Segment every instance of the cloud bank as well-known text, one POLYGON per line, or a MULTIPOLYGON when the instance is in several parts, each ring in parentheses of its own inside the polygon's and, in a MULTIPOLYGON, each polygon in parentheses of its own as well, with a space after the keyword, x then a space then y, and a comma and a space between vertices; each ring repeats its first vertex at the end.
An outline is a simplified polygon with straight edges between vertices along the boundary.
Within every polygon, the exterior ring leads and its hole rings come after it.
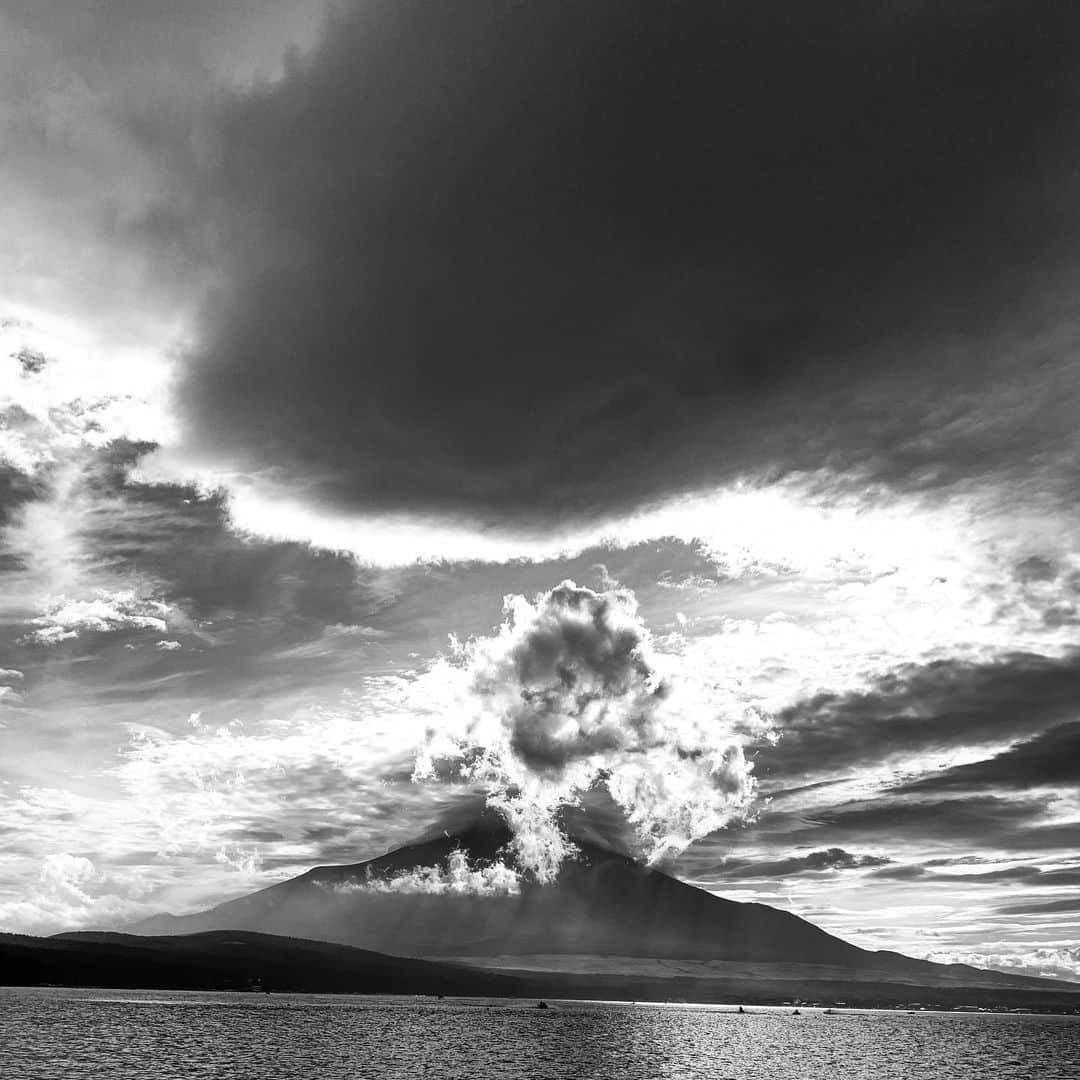
POLYGON ((597 592, 568 580, 530 601, 518 595, 505 599, 506 620, 496 635, 455 644, 452 656, 436 665, 421 683, 428 698, 445 701, 417 759, 414 779, 444 778, 479 785, 510 826, 517 863, 541 881, 550 881, 574 847, 559 823, 560 808, 577 805, 594 785, 603 784, 634 829, 645 855, 653 860, 676 851, 748 812, 754 791, 752 768, 742 752, 745 726, 709 712, 706 703, 681 692, 680 681, 664 675, 632 593, 616 587, 597 592))
POLYGON ((134 136, 151 161, 167 163, 167 191, 128 214, 114 236, 153 255, 182 250, 187 274, 212 291, 195 324, 181 394, 188 433, 181 457, 241 472, 268 471, 316 503, 372 513, 441 513, 489 523, 586 518, 757 471, 774 475, 826 467, 903 489, 943 489, 990 476, 1063 481, 1057 461, 1074 442, 1076 321, 1070 299, 1079 219, 1071 193, 1077 157, 1077 12, 1055 3, 1036 21, 1022 2, 853 6, 843 0, 738 3, 544 0, 511 9, 494 0, 449 9, 415 0, 340 3, 317 45, 285 65, 280 78, 220 93, 187 124, 145 108, 134 136), (1034 363, 1045 376, 1031 393, 1034 363))
POLYGON ((407 872, 386 876, 368 874, 363 878, 329 885, 336 892, 347 893, 445 895, 502 896, 519 894, 521 886, 521 875, 500 861, 487 866, 470 866, 467 854, 457 849, 448 857, 446 866, 419 867, 407 872))

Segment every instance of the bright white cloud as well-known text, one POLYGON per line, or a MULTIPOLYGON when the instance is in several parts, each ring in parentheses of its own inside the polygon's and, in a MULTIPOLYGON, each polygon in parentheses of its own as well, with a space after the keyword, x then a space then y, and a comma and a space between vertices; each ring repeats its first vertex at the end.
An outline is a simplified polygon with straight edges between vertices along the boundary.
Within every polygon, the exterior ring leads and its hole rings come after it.
MULTIPOLYGON (((571 557, 596 548, 625 548, 668 537, 701 547, 724 574, 733 577, 802 575, 826 581, 849 580, 868 581, 905 570, 923 574, 927 580, 964 567, 973 547, 999 541, 997 512, 992 504, 975 496, 955 499, 946 507, 899 496, 870 502, 841 492, 835 478, 824 472, 773 483, 738 482, 725 487, 672 498, 598 524, 533 531, 474 527, 457 519, 412 514, 354 515, 316 506, 264 476, 223 472, 184 460, 167 447, 143 461, 136 475, 149 480, 192 482, 206 489, 227 492, 232 522, 238 530, 267 538, 301 542, 354 555, 361 563, 392 568, 427 562, 540 562, 571 557)), ((1013 511, 1008 530, 1018 544, 1067 541, 1069 530, 1037 516, 1022 517, 1013 511)))
POLYGON ((517 861, 541 880, 550 880, 573 848, 555 821, 559 807, 576 804, 592 785, 602 781, 626 813, 650 859, 678 850, 748 812, 755 784, 741 747, 747 717, 724 716, 699 697, 684 694, 678 680, 662 671, 631 592, 615 589, 599 593, 567 581, 531 602, 520 596, 506 598, 506 620, 496 635, 456 645, 453 656, 436 664, 417 684, 428 703, 429 733, 414 774, 421 782, 441 774, 479 784, 488 791, 488 804, 503 813, 511 828, 517 861))
POLYGON ((167 629, 166 615, 171 611, 168 604, 140 595, 135 590, 124 590, 112 593, 98 589, 92 598, 81 600, 60 597, 50 601, 44 614, 31 620, 36 629, 29 635, 32 640, 44 645, 54 645, 87 632, 107 633, 128 629, 145 629, 162 632, 167 629))
POLYGON ((960 963, 1023 975, 1067 980, 1080 983, 1080 942, 1063 944, 1057 943, 1032 947, 1026 943, 1015 946, 1011 949, 939 949, 928 953, 925 958, 939 963, 960 963))
POLYGON ((406 872, 385 876, 368 873, 364 877, 327 886, 335 892, 349 893, 398 894, 500 896, 519 894, 521 886, 521 876, 517 871, 500 862, 485 866, 470 866, 466 853, 459 849, 450 854, 445 868, 438 866, 418 867, 406 872))
POLYGON ((46 934, 83 927, 98 928, 147 916, 153 909, 148 901, 146 883, 137 875, 102 871, 88 858, 60 851, 41 859, 36 878, 29 878, 17 897, 0 895, 0 930, 37 934, 46 934))
POLYGON ((179 431, 170 404, 173 364, 164 353, 140 346, 120 344, 98 337, 82 323, 72 323, 46 312, 8 306, 0 310, 0 411, 18 409, 19 423, 10 419, 0 432, 0 458, 27 472, 63 460, 72 450, 102 446, 119 437, 137 441, 170 441, 179 431), (29 371, 17 361, 20 354, 37 354, 45 361, 38 371, 29 371))

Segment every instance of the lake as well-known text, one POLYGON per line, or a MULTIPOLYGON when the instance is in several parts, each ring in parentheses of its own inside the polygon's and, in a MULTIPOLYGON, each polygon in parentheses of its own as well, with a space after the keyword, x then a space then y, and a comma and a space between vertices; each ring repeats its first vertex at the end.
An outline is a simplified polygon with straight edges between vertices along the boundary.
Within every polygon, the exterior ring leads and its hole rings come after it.
POLYGON ((5 1080, 147 1080, 336 1080, 340 1078, 543 1078, 547 1080, 703 1078, 778 1080, 813 1077, 886 1079, 1017 1078, 1068 1080, 1080 1079, 1080 1017, 843 1011, 828 1015, 817 1009, 752 1007, 742 1016, 730 1006, 667 1006, 585 1002, 552 1002, 546 1011, 519 1000, 91 990, 52 988, 0 988, 0 1076, 5 1080))

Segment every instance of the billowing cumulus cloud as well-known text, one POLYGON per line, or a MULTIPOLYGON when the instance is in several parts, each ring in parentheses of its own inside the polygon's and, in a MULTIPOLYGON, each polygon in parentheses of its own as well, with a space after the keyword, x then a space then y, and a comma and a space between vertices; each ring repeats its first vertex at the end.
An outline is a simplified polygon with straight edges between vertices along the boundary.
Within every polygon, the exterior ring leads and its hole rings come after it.
POLYGON ((753 775, 741 747, 746 728, 729 717, 709 713, 707 703, 680 694, 679 681, 665 675, 631 593, 614 587, 600 593, 567 581, 530 601, 520 596, 506 598, 506 620, 496 635, 456 644, 453 657, 439 664, 422 680, 425 694, 445 699, 416 764, 415 779, 453 778, 483 786, 489 805, 501 811, 511 828, 517 861, 541 880, 548 880, 574 848, 557 821, 560 807, 577 804, 592 786, 602 784, 625 813, 649 858, 676 851, 748 812, 754 789, 753 775))
POLYGON ((41 859, 36 877, 29 877, 18 897, 0 896, 0 927, 12 927, 21 932, 45 934, 72 928, 97 927, 144 916, 153 910, 147 899, 150 890, 137 873, 101 870, 91 859, 64 851, 58 851, 41 859))

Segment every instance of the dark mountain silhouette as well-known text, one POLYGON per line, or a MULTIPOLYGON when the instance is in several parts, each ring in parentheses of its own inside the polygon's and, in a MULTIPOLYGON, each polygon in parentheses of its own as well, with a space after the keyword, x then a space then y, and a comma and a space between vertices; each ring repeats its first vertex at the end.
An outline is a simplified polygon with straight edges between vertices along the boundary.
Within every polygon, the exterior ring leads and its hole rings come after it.
POLYGON ((371 891, 364 883, 435 866, 445 868, 455 851, 464 851, 473 866, 490 864, 501 856, 509 837, 501 822, 487 817, 460 832, 441 835, 358 864, 318 867, 300 876, 195 915, 153 917, 132 928, 139 934, 164 935, 230 929, 314 939, 408 956, 464 960, 480 967, 583 974, 760 978, 894 983, 944 987, 1074 988, 1072 984, 918 960, 890 951, 869 952, 836 938, 797 916, 758 903, 740 903, 719 898, 594 844, 579 843, 580 857, 565 863, 554 886, 525 881, 518 895, 458 895, 371 891))
POLYGON ((115 933, 79 932, 44 938, 0 933, 0 982, 11 985, 70 985, 125 988, 337 992, 481 995, 520 995, 523 980, 507 973, 491 973, 460 965, 396 957, 319 941, 305 941, 233 930, 179 936, 149 937, 115 933))
POLYGON ((455 995, 536 999, 554 998, 658 1000, 727 1003, 779 1003, 798 995, 811 1000, 840 1001, 860 1007, 908 1003, 915 999, 927 1005, 1074 1011, 1080 1006, 1080 994, 1053 988, 925 986, 909 982, 873 982, 823 977, 830 969, 807 967, 798 978, 787 967, 779 974, 763 970, 777 965, 753 965, 753 971, 731 970, 713 976, 486 970, 479 966, 401 958, 334 944, 231 930, 152 938, 118 933, 68 933, 45 938, 0 933, 0 969, 5 984, 177 990, 374 993, 443 996, 455 995))

